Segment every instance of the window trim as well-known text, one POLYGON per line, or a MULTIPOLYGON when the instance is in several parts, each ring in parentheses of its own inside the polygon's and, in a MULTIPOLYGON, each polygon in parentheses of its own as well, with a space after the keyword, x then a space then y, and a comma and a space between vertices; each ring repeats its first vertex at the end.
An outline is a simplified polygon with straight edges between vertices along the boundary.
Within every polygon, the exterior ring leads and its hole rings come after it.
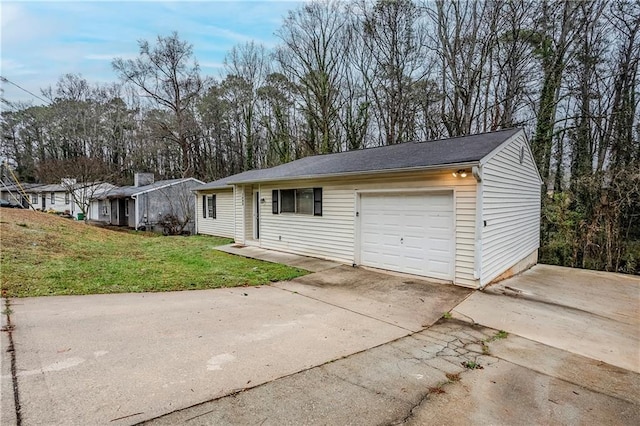
POLYGON ((55 193, 56 192, 51 192, 50 195, 50 204, 55 204, 55 198, 56 200, 55 193))
POLYGON ((216 194, 203 194, 202 197, 202 217, 204 218, 217 219, 217 199, 216 194))
POLYGON ((272 190, 272 214, 291 214, 305 216, 323 216, 323 202, 322 187, 306 187, 304 188, 291 188, 272 190), (301 213, 297 211, 298 207, 297 196, 298 198, 298 192, 304 190, 312 190, 312 213, 301 213), (293 191, 293 207, 294 211, 283 211, 282 208, 283 203, 282 200, 282 191, 293 191))
POLYGON ((38 194, 31 194, 31 204, 36 205, 39 203, 39 198, 38 194))
POLYGON ((216 219, 217 217, 217 205, 216 194, 211 194, 207 196, 207 211, 208 217, 212 219, 216 219))
POLYGON ((70 194, 69 192, 65 192, 65 198, 64 196, 65 202, 65 204, 70 204, 70 194))

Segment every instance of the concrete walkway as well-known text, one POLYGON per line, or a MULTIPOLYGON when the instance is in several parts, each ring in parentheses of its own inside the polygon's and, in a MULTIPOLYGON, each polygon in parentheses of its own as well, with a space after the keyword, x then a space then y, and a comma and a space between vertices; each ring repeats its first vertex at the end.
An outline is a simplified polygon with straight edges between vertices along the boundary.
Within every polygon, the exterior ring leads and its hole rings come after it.
POLYGON ((258 247, 241 245, 234 243, 214 248, 227 253, 274 263, 279 263, 298 268, 312 272, 318 272, 333 268, 342 265, 336 262, 315 258, 265 249, 258 247))

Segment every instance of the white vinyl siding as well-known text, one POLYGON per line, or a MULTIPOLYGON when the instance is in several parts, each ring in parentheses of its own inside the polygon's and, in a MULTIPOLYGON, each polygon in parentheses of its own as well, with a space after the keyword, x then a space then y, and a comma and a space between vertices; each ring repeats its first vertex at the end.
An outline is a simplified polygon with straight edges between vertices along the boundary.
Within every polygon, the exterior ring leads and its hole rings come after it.
POLYGON ((66 192, 51 192, 47 193, 45 210, 53 210, 62 213, 66 211, 72 211, 72 203, 70 199, 68 203, 65 203, 66 192))
MULTIPOLYGON (((356 240, 356 203, 357 193, 363 191, 433 189, 444 190, 454 190, 455 230, 455 283, 464 286, 477 287, 477 282, 474 278, 474 263, 476 183, 470 172, 466 178, 454 178, 449 171, 444 172, 420 172, 362 176, 348 178, 323 180, 317 179, 264 184, 260 185, 261 197, 267 200, 261 204, 261 212, 260 247, 328 259, 350 264, 355 262, 356 240), (272 214, 271 196, 274 189, 293 189, 307 187, 321 187, 323 191, 323 216, 300 215, 283 213, 276 215, 272 214)), ((236 197, 236 210, 241 209, 240 199, 236 197)), ((243 214, 236 211, 237 217, 242 218, 243 214)), ((236 229, 236 235, 243 232, 236 229)), ((238 191, 243 192, 242 187, 238 187, 238 191)), ((236 223, 236 227, 240 227, 241 223, 236 223)))
POLYGON ((230 238, 234 238, 234 202, 232 189, 218 192, 197 192, 196 198, 197 233, 201 234, 225 237, 230 238), (203 196, 209 196, 213 194, 216 194, 216 220, 210 217, 202 218, 203 206, 203 196))
POLYGON ((521 133, 488 160, 483 167, 482 240, 482 262, 481 285, 487 284, 539 248, 541 187, 538 173, 524 134, 521 133), (524 147, 524 155, 522 164, 520 163, 521 147, 524 147))

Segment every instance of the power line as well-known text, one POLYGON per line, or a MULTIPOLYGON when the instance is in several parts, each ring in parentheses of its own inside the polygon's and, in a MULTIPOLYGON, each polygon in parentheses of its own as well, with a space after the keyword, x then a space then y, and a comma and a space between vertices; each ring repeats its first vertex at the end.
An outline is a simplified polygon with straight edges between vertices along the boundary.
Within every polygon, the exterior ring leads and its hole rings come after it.
POLYGON ((10 80, 0 75, 0 79, 2 82, 9 83, 18 88, 44 102, 48 105, 51 105, 50 101, 43 98, 39 96, 24 88, 10 80))

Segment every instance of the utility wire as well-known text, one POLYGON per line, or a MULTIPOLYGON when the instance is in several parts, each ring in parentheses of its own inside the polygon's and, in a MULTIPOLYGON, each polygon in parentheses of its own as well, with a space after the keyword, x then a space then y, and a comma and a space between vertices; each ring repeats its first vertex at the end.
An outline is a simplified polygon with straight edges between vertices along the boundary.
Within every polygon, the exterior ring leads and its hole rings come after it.
POLYGON ((35 94, 28 90, 13 82, 2 76, 0 76, 0 80, 3 82, 11 84, 16 87, 44 102, 48 105, 51 105, 50 101, 43 98, 35 94))

